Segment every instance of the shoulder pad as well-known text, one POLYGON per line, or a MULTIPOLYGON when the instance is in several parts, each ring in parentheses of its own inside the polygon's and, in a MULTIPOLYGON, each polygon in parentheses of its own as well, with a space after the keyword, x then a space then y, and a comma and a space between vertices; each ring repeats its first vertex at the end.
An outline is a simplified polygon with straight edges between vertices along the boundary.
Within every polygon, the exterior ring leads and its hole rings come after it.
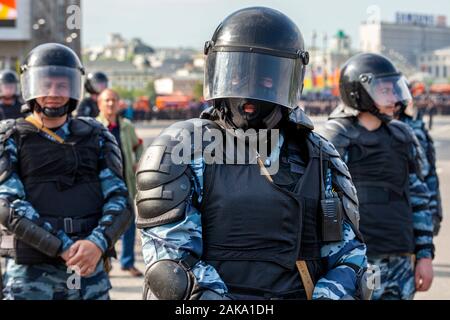
POLYGON ((104 154, 105 163, 107 168, 111 170, 119 177, 123 180, 123 169, 122 154, 116 139, 103 124, 92 118, 88 117, 81 117, 72 120, 73 122, 71 129, 79 130, 79 134, 86 134, 90 131, 90 135, 93 132, 97 132, 104 140, 104 142, 102 150, 104 154))
POLYGON ((137 220, 137 226, 140 228, 146 228, 176 222, 181 220, 185 217, 186 201, 192 190, 191 173, 188 164, 177 164, 172 161, 172 152, 175 146, 179 144, 184 134, 193 134, 196 128, 203 130, 210 127, 217 127, 216 123, 206 120, 200 120, 190 120, 177 123, 164 130, 159 137, 154 140, 150 147, 146 150, 139 163, 136 177, 137 181, 137 190, 136 203, 138 215, 137 220))
POLYGON ((342 204, 347 217, 356 229, 359 229, 360 217, 358 202, 357 204, 345 195, 343 195, 342 198, 342 204))
POLYGON ((404 143, 410 143, 414 141, 414 133, 411 127, 404 123, 400 121, 396 120, 392 120, 388 125, 388 127, 395 138, 399 140, 404 143))
POLYGON ((332 168, 336 169, 338 172, 350 179, 351 179, 351 175, 348 167, 346 163, 339 157, 330 157, 330 161, 332 166, 332 168))
POLYGON ((102 128, 104 127, 102 123, 101 123, 95 119, 91 117, 79 117, 75 119, 72 119, 72 121, 80 120, 89 125, 92 127, 97 128, 102 128))
POLYGON ((333 170, 333 180, 335 185, 341 193, 342 206, 348 220, 352 225, 356 235, 362 240, 362 237, 359 228, 360 217, 359 208, 359 203, 356 189, 352 181, 351 177, 341 174, 341 170, 333 170))
POLYGON ((308 135, 308 140, 313 143, 316 147, 320 149, 326 154, 333 157, 339 157, 340 155, 333 144, 324 138, 320 135, 314 132, 310 132, 308 135))
POLYGON ((186 131, 192 134, 199 129, 205 130, 203 129, 214 128, 219 129, 219 126, 213 121, 206 119, 191 119, 184 121, 178 122, 174 124, 163 130, 160 136, 165 136, 167 135, 174 138, 178 138, 186 131))
POLYGON ((359 204, 356 187, 354 185, 351 179, 351 178, 348 177, 344 175, 340 174, 341 173, 337 170, 333 172, 333 180, 334 182, 341 191, 350 199, 354 202, 354 203, 359 204))
POLYGON ((72 133, 78 136, 84 136, 92 134, 92 133, 95 129, 100 130, 102 129, 102 125, 96 121, 90 121, 94 119, 90 118, 80 118, 82 117, 78 118, 71 119, 70 124, 70 129, 72 133), (101 126, 97 125, 100 124, 101 126))
POLYGON ((1 138, 5 139, 5 136, 7 140, 14 130, 14 128, 16 124, 16 120, 8 119, 10 120, 4 120, 0 121, 0 140, 1 138))
POLYGON ((103 147, 103 150, 106 163, 106 166, 114 172, 118 177, 123 178, 123 169, 122 154, 119 146, 115 138, 105 127, 101 132, 102 137, 105 139, 103 147))
POLYGON ((356 117, 359 113, 359 111, 355 109, 349 107, 342 103, 335 108, 331 114, 330 113, 329 119, 336 119, 349 118, 356 117))
POLYGON ((355 140, 359 137, 360 133, 354 126, 352 119, 348 118, 344 118, 340 119, 334 119, 327 121, 324 128, 320 133, 328 140, 342 153, 344 149, 345 149, 351 145, 353 140, 355 140))
POLYGON ((314 130, 314 125, 312 121, 300 107, 296 108, 290 112, 289 117, 289 121, 294 123, 306 129, 310 130, 314 130))
POLYGON ((5 151, 5 146, 6 142, 16 130, 16 120, 5 120, 0 122, 0 183, 2 183, 10 177, 12 173, 12 166, 11 161, 9 155, 5 151))

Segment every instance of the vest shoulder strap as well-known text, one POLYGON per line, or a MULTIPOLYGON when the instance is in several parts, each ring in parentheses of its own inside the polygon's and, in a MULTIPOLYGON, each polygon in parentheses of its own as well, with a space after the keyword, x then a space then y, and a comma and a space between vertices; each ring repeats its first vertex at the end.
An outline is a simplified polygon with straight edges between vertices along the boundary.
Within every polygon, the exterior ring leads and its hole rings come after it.
POLYGON ((336 147, 342 157, 346 149, 353 143, 351 142, 355 140, 360 136, 360 131, 355 127, 354 122, 354 118, 339 118, 330 120, 325 124, 325 128, 321 131, 322 135, 336 147))

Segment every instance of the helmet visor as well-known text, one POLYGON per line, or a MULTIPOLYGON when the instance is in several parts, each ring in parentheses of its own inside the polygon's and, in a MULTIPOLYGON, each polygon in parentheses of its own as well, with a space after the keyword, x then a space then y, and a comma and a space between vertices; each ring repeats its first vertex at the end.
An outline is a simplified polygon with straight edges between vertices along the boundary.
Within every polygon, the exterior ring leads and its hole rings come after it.
POLYGON ((92 80, 91 80, 90 84, 95 92, 100 93, 109 87, 107 82, 103 82, 92 80))
POLYGON ((21 75, 22 92, 23 98, 27 101, 42 97, 63 97, 80 101, 82 97, 82 75, 81 71, 77 69, 58 66, 47 66, 43 67, 32 67, 21 75))
POLYGON ((300 59, 293 59, 274 56, 260 53, 240 52, 211 52, 208 56, 206 61, 204 95, 205 100, 225 98, 243 98, 260 100, 270 102, 290 108, 295 108, 299 102, 303 83, 304 67, 300 59))
POLYGON ((362 75, 361 82, 363 87, 375 103, 377 107, 388 107, 401 105, 406 106, 413 100, 405 77, 401 75, 387 76, 383 77, 373 78, 369 75, 362 75))

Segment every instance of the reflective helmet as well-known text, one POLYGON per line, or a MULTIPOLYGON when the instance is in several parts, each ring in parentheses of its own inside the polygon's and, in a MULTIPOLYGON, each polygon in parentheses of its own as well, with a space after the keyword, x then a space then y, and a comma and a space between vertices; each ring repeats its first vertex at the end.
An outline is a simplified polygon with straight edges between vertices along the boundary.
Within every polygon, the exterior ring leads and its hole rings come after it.
POLYGON ((407 82, 404 76, 398 71, 390 60, 382 55, 369 53, 363 53, 354 56, 345 63, 341 71, 340 80, 340 94, 344 104, 359 111, 370 112, 385 122, 392 120, 392 117, 380 113, 379 107, 393 106, 403 109, 409 104, 412 98, 407 82))
POLYGON ((262 7, 252 7, 237 11, 228 16, 217 28, 211 40, 206 42, 204 50, 206 57, 204 99, 213 101, 215 106, 220 108, 225 107, 229 112, 229 117, 236 127, 244 128, 248 127, 271 128, 281 120, 280 114, 284 108, 286 112, 296 108, 302 92, 305 68, 309 60, 309 54, 305 51, 303 36, 294 22, 281 12, 273 9, 262 7), (258 110, 251 114, 243 111, 246 105, 251 105, 258 110))
POLYGON ((47 117, 59 117, 72 112, 81 100, 83 93, 82 79, 84 75, 84 69, 79 58, 73 50, 66 46, 55 43, 48 43, 39 46, 33 49, 26 58, 21 68, 21 78, 22 94, 24 99, 31 109, 39 112, 43 112, 47 117), (49 96, 65 97, 69 99, 67 104, 58 108, 51 108, 44 106, 40 106, 35 99, 49 96))
POLYGON ((108 87, 108 83, 109 81, 107 75, 102 72, 97 72, 93 73, 89 73, 86 78, 85 85, 85 90, 91 94, 99 94, 108 87))

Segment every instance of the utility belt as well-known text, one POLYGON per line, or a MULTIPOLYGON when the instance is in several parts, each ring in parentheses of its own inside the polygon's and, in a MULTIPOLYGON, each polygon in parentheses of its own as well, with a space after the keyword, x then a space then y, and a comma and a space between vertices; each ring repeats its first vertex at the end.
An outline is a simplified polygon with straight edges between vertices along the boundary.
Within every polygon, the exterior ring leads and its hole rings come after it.
POLYGON ((90 234, 90 232, 98 226, 99 222, 99 216, 93 216, 95 217, 79 218, 71 218, 53 217, 49 217, 41 218, 42 222, 47 222, 51 224, 55 230, 63 230, 66 234, 70 236, 72 235, 80 237, 90 234))
MULTIPOLYGON (((0 234, 0 255, 4 257, 13 258, 16 264, 23 265, 46 264, 56 264, 65 263, 61 257, 51 257, 44 254, 25 243, 19 240, 11 233, 3 229, 0 234)), ((55 230, 62 230, 75 241, 83 238, 89 235, 92 230, 98 225, 99 217, 78 218, 76 219, 73 218, 41 217, 39 222, 47 222, 51 224, 55 230)))

